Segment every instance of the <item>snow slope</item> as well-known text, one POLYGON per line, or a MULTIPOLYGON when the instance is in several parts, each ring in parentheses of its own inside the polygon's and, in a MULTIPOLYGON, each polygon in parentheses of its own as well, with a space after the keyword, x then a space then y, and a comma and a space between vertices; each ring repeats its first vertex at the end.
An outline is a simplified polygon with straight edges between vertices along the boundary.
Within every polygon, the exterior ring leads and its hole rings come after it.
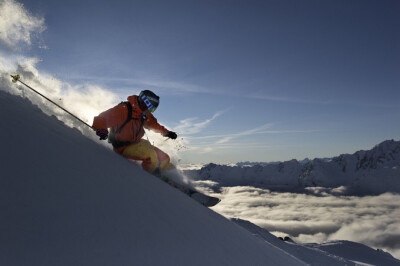
POLYGON ((80 131, 66 126, 55 118, 46 115, 27 100, 4 92, 0 90, 0 136, 2 140, 0 152, 0 229, 0 265, 280 265, 354 265, 350 260, 324 252, 319 252, 299 245, 301 252, 296 248, 291 248, 289 243, 280 242, 274 236, 262 237, 245 226, 241 226, 202 206, 182 193, 143 171, 140 167, 117 155, 93 140, 82 135, 80 131))
POLYGON ((255 225, 247 221, 239 219, 234 219, 233 221, 250 231, 254 235, 263 239, 267 242, 297 257, 301 257, 302 260, 308 264, 313 265, 327 265, 328 261, 334 262, 338 260, 343 260, 343 263, 346 263, 346 259, 360 265, 399 265, 400 261, 396 259, 388 253, 381 250, 375 250, 365 245, 349 241, 332 241, 320 244, 315 243, 309 244, 298 244, 292 241, 283 242, 270 233, 266 230, 255 225))
POLYGON ((180 192, 141 170, 139 167, 109 150, 84 137, 78 130, 69 128, 54 118, 44 115, 41 110, 32 106, 29 101, 0 91, 0 137, 3 141, 0 154, 1 169, 0 190, 1 215, 0 265, 198 265, 266 265, 294 265, 299 261, 276 248, 271 248, 239 226, 195 202, 180 192))
POLYGON ((221 186, 239 186, 241 185, 259 187, 272 189, 277 188, 287 190, 299 189, 307 187, 324 187, 329 188, 346 187, 346 193, 354 195, 373 195, 388 192, 400 193, 400 141, 387 140, 366 151, 359 151, 353 154, 345 154, 329 159, 318 159, 301 161, 293 160, 279 163, 261 164, 252 165, 251 163, 247 163, 234 166, 210 164, 198 170, 190 170, 184 171, 191 177, 198 180, 209 180, 217 182, 221 186))

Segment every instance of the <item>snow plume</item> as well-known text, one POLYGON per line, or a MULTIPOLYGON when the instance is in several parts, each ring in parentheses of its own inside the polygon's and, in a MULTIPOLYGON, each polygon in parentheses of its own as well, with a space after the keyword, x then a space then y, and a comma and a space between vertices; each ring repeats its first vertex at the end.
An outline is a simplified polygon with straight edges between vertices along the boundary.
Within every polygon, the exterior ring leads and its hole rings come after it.
POLYGON ((75 127, 83 131, 87 130, 86 126, 62 110, 19 83, 15 84, 11 82, 10 74, 19 74, 24 82, 69 111, 87 123, 91 124, 94 116, 118 102, 116 95, 100 87, 88 84, 82 85, 73 85, 59 80, 47 73, 39 72, 36 66, 39 60, 34 58, 26 58, 22 56, 11 57, 7 57, 0 55, 0 59, 4 62, 0 71, 0 88, 13 94, 22 96, 27 98, 48 115, 56 115, 58 119, 62 121, 70 127, 75 127))
MULTIPOLYGON (((179 168, 172 171, 168 171, 165 175, 176 182, 182 182, 187 184, 189 183, 189 179, 182 171, 179 167, 180 161, 181 161, 180 152, 181 151, 186 149, 184 138, 178 137, 177 139, 173 140, 165 137, 158 133, 152 131, 146 130, 146 133, 143 139, 147 139, 153 145, 165 152, 170 156, 171 162, 179 168)), ((168 127, 168 125, 164 125, 167 129, 176 130, 172 128, 168 127)))
POLYGON ((19 83, 12 84, 10 75, 20 74, 21 80, 89 124, 91 124, 94 116, 118 102, 116 95, 103 88, 89 84, 72 85, 57 79, 51 74, 42 72, 38 70, 37 65, 41 60, 31 57, 26 57, 23 53, 24 48, 34 45, 32 36, 39 36, 46 28, 43 18, 34 16, 27 11, 23 5, 13 0, 0 0, 0 85, 1 89, 13 94, 22 96, 27 98, 36 105, 43 111, 49 115, 56 115, 58 119, 62 121, 70 127, 75 127, 86 132, 88 128, 71 116, 19 83))
POLYGON ((212 209, 230 218, 239 218, 247 220, 268 230, 278 236, 290 235, 300 242, 320 242, 334 240, 347 240, 359 242, 375 248, 385 249, 398 258, 400 258, 400 215, 400 195, 389 193, 373 196, 358 197, 341 195, 339 190, 331 191, 323 190, 309 194, 287 193, 272 192, 266 189, 250 187, 223 188, 224 193, 220 195, 224 199, 212 209))
POLYGON ((46 28, 44 21, 44 18, 31 15, 24 7, 23 5, 13 0, 0 0, 0 39, 9 49, 15 50, 19 44, 24 44, 31 45, 32 35, 39 34, 45 30, 46 28))

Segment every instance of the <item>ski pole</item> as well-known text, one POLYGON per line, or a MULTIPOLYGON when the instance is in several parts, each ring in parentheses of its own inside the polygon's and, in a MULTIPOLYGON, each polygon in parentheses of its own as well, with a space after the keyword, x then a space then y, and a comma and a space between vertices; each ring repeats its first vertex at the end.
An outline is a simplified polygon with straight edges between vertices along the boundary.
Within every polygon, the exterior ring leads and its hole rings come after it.
POLYGON ((93 129, 92 126, 91 126, 73 114, 50 99, 45 96, 20 80, 20 76, 18 75, 10 75, 12 78, 12 82, 15 83, 18 81, 19 82, 36 93, 44 98, 58 107, 64 111, 69 114, 73 117, 78 120, 85 125, 92 129, 93 129))

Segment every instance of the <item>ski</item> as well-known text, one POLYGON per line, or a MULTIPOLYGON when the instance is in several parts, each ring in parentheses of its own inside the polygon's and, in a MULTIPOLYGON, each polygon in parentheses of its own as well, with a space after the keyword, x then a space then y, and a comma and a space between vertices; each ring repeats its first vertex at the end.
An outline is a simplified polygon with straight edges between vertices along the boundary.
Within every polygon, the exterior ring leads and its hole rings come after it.
POLYGON ((204 206, 209 207, 215 206, 217 204, 221 201, 219 198, 206 195, 192 188, 187 185, 184 185, 180 183, 178 183, 167 177, 163 176, 162 177, 158 177, 162 180, 167 183, 171 186, 179 190, 187 195, 191 198, 193 199, 204 206))

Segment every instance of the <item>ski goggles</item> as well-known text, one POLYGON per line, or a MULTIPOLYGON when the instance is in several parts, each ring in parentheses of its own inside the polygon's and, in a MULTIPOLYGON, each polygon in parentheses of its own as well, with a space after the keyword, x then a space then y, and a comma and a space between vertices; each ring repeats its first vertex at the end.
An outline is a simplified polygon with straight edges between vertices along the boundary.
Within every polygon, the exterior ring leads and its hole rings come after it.
POLYGON ((142 95, 144 94, 140 95, 140 97, 142 101, 145 105, 146 106, 148 111, 153 113, 157 108, 157 107, 152 104, 151 103, 149 99, 144 95, 142 95))

